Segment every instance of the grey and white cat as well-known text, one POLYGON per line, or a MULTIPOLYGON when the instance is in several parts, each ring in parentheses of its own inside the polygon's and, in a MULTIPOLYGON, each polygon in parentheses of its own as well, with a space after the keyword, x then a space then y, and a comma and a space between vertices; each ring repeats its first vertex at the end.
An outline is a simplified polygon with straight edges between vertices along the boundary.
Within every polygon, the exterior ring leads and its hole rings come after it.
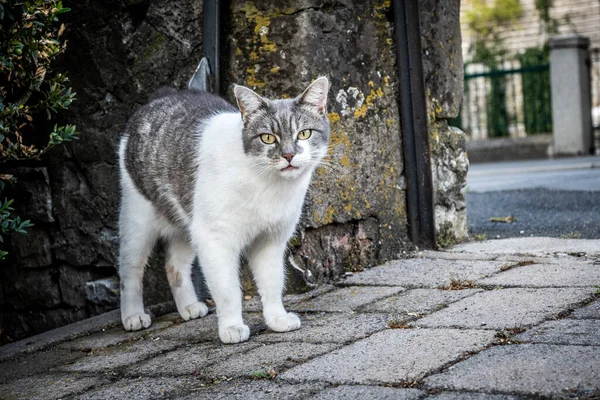
POLYGON ((120 247, 121 309, 122 323, 127 331, 150 327, 150 316, 143 310, 142 281, 145 265, 157 239, 162 237, 167 244, 166 273, 179 313, 185 321, 207 315, 207 305, 198 301, 191 279, 191 263, 198 256, 209 290, 216 304, 220 339, 226 343, 238 343, 249 339, 249 329, 242 320, 242 297, 238 272, 241 256, 246 258, 253 273, 262 302, 265 321, 270 329, 281 332, 299 329, 301 320, 294 314, 286 312, 282 300, 284 284, 284 255, 287 243, 295 230, 313 171, 327 153, 330 129, 326 113, 328 79, 320 77, 295 99, 269 100, 242 86, 234 86, 234 92, 239 110, 224 100, 209 93, 189 90, 160 93, 132 117, 121 140, 119 154, 122 195, 120 218, 120 247))

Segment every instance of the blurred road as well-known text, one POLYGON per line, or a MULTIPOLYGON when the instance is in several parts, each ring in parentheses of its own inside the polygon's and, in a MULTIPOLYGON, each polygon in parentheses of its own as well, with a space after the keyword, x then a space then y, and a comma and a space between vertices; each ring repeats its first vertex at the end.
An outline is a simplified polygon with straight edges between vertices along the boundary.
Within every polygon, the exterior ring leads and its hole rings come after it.
POLYGON ((600 238, 600 156, 561 159, 477 164, 471 165, 467 181, 467 196, 469 231, 471 235, 485 234, 488 239, 527 236, 548 236, 557 237, 564 236, 588 238, 600 238), (491 217, 504 217, 513 215, 517 220, 512 223, 490 222, 491 217))

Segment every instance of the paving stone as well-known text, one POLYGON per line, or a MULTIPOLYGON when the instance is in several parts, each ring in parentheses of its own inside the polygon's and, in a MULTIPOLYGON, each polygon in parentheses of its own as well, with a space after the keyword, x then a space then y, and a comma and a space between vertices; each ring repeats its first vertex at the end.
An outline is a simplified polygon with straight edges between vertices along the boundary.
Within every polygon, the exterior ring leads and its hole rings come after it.
POLYGON ((333 400, 349 398, 377 400, 411 400, 421 398, 425 392, 415 389, 396 388, 377 386, 363 386, 359 385, 353 386, 347 386, 343 385, 334 388, 330 388, 318 393, 318 394, 311 398, 311 400, 333 400))
POLYGON ((584 253, 591 256, 600 254, 600 240, 576 239, 565 239, 545 237, 527 237, 525 238, 514 238, 494 240, 479 242, 472 242, 458 245, 453 247, 448 251, 457 252, 495 254, 518 254, 525 255, 552 256, 556 254, 563 254, 563 255, 584 253))
POLYGON ((312 314, 300 315, 302 325, 300 329, 292 332, 279 333, 268 331, 256 337, 256 341, 263 342, 307 342, 316 343, 331 342, 342 343, 364 338, 374 333, 388 328, 388 316, 383 314, 360 314, 356 313, 330 314, 318 313, 320 314, 312 314))
POLYGON ((46 351, 40 351, 35 353, 27 354, 15 360, 2 362, 0 369, 0 383, 5 383, 9 381, 26 377, 35 374, 45 373, 52 368, 61 365, 65 365, 71 363, 80 358, 85 357, 85 353, 79 352, 73 352, 57 349, 46 351))
POLYGON ((600 319, 600 300, 597 300, 592 303, 573 312, 570 316, 570 318, 581 319, 600 319))
POLYGON ((476 351, 483 348, 494 340, 494 331, 442 329, 394 329, 376 333, 370 337, 315 359, 281 374, 282 379, 296 382, 313 381, 324 381, 337 384, 368 384, 399 383, 417 380, 426 374, 439 368, 446 364, 459 358, 468 352, 476 351))
POLYGON ((594 295, 590 288, 541 288, 537 289, 525 288, 512 288, 481 292, 452 304, 442 310, 438 311, 412 323, 412 325, 426 327, 450 327, 496 329, 503 329, 530 326, 569 310, 594 295))
MULTIPOLYGON (((333 285, 322 285, 308 292, 299 294, 292 294, 284 296, 284 306, 287 308, 292 307, 293 305, 302 301, 308 300, 318 296, 332 291, 336 289, 337 287, 333 285)), ((254 296, 248 300, 244 300, 243 305, 243 310, 246 312, 262 312, 262 304, 259 296, 254 296)))
POLYGON ((444 251, 439 251, 425 250, 419 253, 420 257, 435 259, 454 260, 463 260, 474 261, 479 260, 490 261, 495 260, 499 256, 496 254, 472 253, 464 253, 444 251))
POLYGON ((179 378, 148 378, 124 379, 108 385, 106 385, 76 397, 77 400, 120 400, 124 399, 131 400, 141 400, 161 398, 177 398, 186 394, 191 390, 198 388, 201 383, 195 378, 179 378))
POLYGON ((200 399, 223 400, 237 399, 268 400, 278 399, 295 400, 303 400, 308 398, 313 394, 323 389, 324 384, 296 384, 292 385, 287 383, 270 381, 271 380, 256 380, 252 381, 244 380, 235 380, 230 382, 225 381, 209 387, 196 390, 193 394, 183 398, 183 400, 195 400, 200 399))
MULTIPOLYGON (((219 341, 218 330, 218 323, 216 314, 210 314, 204 317, 177 324, 161 331, 159 336, 163 339, 182 340, 189 342, 194 342, 219 341)), ((256 313, 244 313, 243 317, 245 322, 249 327, 252 335, 265 330, 266 326, 261 315, 256 313)))
POLYGON ((278 373, 282 370, 292 367, 311 358, 325 353, 339 347, 339 345, 330 343, 317 344, 298 342, 290 343, 284 342, 279 343, 264 345, 239 355, 234 355, 223 361, 208 367, 205 371, 207 375, 212 377, 225 376, 229 377, 236 376, 241 376, 252 377, 252 374, 272 367, 278 373))
POLYGON ((537 343, 563 344, 580 345, 600 345, 600 320, 596 320, 590 319, 586 320, 564 319, 562 320, 547 321, 540 325, 535 327, 520 335, 517 338, 523 341, 537 343))
POLYGON ((69 350, 88 351, 102 349, 119 344, 136 340, 146 337, 155 337, 160 334, 160 330, 173 325, 173 322, 167 321, 160 321, 158 322, 153 322, 149 328, 143 330, 132 332, 125 331, 121 326, 107 330, 81 338, 71 342, 65 343, 59 346, 69 350))
POLYGON ((149 338, 130 343, 127 343, 90 353, 87 357, 81 359, 70 365, 58 368, 62 371, 93 372, 97 372, 117 369, 125 366, 130 365, 172 349, 183 344, 180 342, 160 339, 158 340, 149 338))
POLYGON ((600 265, 595 265, 590 262, 580 262, 571 260, 565 261, 559 264, 533 264, 516 267, 488 278, 480 280, 476 283, 487 285, 509 287, 592 287, 594 282, 600 282, 600 265))
POLYGON ((575 393, 584 395, 600 391, 600 347, 592 346, 566 346, 543 344, 525 344, 493 347, 453 366, 446 372, 425 378, 426 387, 449 389, 551 396, 555 398, 575 393))
POLYGON ((381 312, 392 313, 396 315, 421 314, 426 314, 440 309, 444 307, 448 304, 482 291, 482 289, 449 290, 431 289, 412 289, 407 291, 366 306, 360 310, 367 312, 381 312))
POLYGON ((45 374, 43 375, 30 377, 18 380, 8 384, 0 385, 0 397, 3 399, 18 399, 37 400, 60 399, 75 394, 80 393, 105 382, 99 377, 79 376, 71 374, 45 374))
POLYGON ((452 392, 444 392, 431 396, 427 397, 428 400, 517 400, 520 398, 514 396, 506 395, 479 393, 452 392))
POLYGON ((329 311, 333 312, 352 311, 362 306, 385 297, 396 294, 404 290, 402 287, 372 287, 352 286, 339 289, 300 303, 290 306, 288 309, 298 311, 329 311))
POLYGON ((345 280, 345 284, 392 286, 400 286, 408 288, 436 288, 449 285, 452 280, 474 280, 486 277, 500 271, 504 262, 492 261, 470 261, 417 258, 411 259, 391 261, 381 266, 372 268, 361 272, 345 280))
POLYGON ((235 345, 225 345, 218 343, 207 343, 190 345, 166 353, 145 361, 139 364, 132 366, 127 369, 127 375, 132 376, 167 376, 190 375, 196 373, 211 364, 222 360, 232 355, 239 354, 260 346, 259 344, 247 342, 235 345))

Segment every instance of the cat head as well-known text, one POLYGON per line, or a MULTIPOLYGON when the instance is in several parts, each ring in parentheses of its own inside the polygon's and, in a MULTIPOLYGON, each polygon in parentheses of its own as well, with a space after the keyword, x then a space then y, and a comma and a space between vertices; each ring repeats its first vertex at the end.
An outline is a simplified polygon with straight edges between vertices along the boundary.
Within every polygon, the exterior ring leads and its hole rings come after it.
POLYGON ((291 179, 298 177, 307 171, 312 171, 327 153, 330 131, 326 110, 327 93, 330 85, 326 77, 321 77, 314 81, 304 92, 294 99, 269 100, 260 96, 250 89, 235 85, 234 92, 242 117, 243 125, 243 144, 246 155, 252 158, 260 173, 268 173, 291 179))

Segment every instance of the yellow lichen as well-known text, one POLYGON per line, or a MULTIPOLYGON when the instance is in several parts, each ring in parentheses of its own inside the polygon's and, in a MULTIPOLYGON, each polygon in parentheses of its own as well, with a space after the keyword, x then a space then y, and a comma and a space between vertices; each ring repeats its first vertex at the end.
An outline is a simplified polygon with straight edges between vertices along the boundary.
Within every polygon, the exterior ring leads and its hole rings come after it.
POLYGON ((340 164, 345 167, 350 167, 350 161, 348 157, 344 155, 340 159, 340 164))
POLYGON ((356 108, 355 112, 354 110, 354 117, 358 119, 361 118, 365 117, 367 113, 367 106, 368 105, 364 104, 359 108, 356 108))
POLYGON ((333 123, 340 121, 341 118, 339 114, 335 112, 330 112, 332 113, 328 113, 327 116, 330 122, 330 123, 334 124, 333 123))
POLYGON ((272 73, 278 73, 278 72, 280 69, 280 67, 276 67, 278 66, 271 68, 270 71, 272 73))

